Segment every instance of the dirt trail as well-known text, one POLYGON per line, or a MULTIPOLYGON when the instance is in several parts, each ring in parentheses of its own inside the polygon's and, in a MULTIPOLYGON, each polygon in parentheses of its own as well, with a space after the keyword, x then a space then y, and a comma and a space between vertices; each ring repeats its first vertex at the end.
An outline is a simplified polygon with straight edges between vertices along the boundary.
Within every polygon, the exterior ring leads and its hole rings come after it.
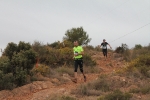
MULTIPOLYGON (((85 84, 85 82, 84 82, 81 74, 79 74, 78 77, 78 82, 76 83, 71 82, 73 81, 68 81, 67 83, 60 85, 57 86, 50 82, 44 82, 33 83, 29 84, 30 92, 29 89, 25 93, 24 90, 28 88, 27 87, 26 85, 25 89, 22 87, 19 88, 21 89, 20 91, 16 89, 16 92, 15 90, 11 91, 6 91, 0 92, 0 100, 45 100, 45 99, 53 94, 68 95, 70 94, 71 90, 75 89, 82 84, 85 84), (20 94, 18 93, 19 91, 20 93, 20 94), (34 86, 34 90, 33 88, 34 86)), ((90 74, 92 73, 86 74, 87 80, 87 82, 86 83, 97 79, 99 75, 103 73, 107 74, 111 73, 119 68, 122 64, 121 62, 117 62, 117 61, 112 59, 112 55, 110 53, 107 60, 104 60, 102 54, 100 53, 101 54, 94 55, 93 58, 94 60, 95 58, 98 65, 96 66, 102 70, 101 73, 95 74, 90 74)))

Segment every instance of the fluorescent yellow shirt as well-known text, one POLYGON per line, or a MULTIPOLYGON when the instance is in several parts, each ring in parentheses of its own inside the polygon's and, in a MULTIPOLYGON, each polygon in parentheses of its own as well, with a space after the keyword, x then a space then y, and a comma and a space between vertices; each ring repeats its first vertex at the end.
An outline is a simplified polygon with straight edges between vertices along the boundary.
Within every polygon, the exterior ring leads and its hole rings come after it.
MULTIPOLYGON (((74 55, 76 53, 80 53, 84 51, 82 47, 80 46, 76 46, 78 47, 74 47, 73 49, 74 55)), ((82 58, 82 55, 77 55, 79 56, 74 56, 74 58, 82 58)))

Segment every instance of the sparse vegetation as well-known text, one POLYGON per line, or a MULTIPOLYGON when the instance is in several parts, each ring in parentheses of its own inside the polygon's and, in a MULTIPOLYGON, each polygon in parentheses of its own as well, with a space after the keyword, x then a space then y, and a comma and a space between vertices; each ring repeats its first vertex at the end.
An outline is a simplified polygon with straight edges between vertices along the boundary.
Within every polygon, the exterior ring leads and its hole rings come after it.
POLYGON ((78 100, 76 98, 69 96, 64 96, 66 95, 60 96, 59 96, 55 94, 56 95, 51 96, 46 98, 45 100, 78 100))
POLYGON ((73 76, 73 69, 69 67, 65 66, 61 67, 60 67, 56 69, 56 72, 60 74, 60 75, 67 74, 71 76, 73 76))
POLYGON ((150 55, 148 54, 146 55, 142 55, 135 59, 131 61, 127 67, 127 71, 131 71, 136 68, 136 70, 137 68, 139 72, 146 77, 150 77, 149 75, 150 67, 150 62, 149 64, 150 60, 150 55))
POLYGON ((150 94, 150 87, 148 83, 143 86, 138 87, 140 88, 136 88, 130 89, 130 91, 128 92, 133 93, 139 93, 146 94, 150 94))
POLYGON ((117 90, 113 91, 113 92, 108 94, 103 97, 98 98, 97 100, 131 100, 129 99, 133 96, 129 93, 124 93, 119 90, 117 90))

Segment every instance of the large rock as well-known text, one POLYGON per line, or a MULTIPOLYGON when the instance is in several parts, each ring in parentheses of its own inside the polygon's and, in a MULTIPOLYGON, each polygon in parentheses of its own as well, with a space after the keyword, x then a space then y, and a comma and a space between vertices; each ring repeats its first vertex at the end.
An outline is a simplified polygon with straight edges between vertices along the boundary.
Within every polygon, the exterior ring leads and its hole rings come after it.
POLYGON ((66 81, 71 81, 71 76, 70 78, 69 74, 63 74, 63 79, 68 80, 66 81))
POLYGON ((59 82, 60 81, 56 78, 54 78, 50 81, 53 83, 54 83, 58 84, 59 82))

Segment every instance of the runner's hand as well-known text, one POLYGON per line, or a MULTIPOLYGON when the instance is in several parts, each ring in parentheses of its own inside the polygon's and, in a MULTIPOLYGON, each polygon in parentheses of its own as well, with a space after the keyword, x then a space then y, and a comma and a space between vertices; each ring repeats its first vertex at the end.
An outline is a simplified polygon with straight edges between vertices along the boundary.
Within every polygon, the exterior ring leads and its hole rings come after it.
POLYGON ((76 56, 78 56, 78 53, 73 54, 76 56))

